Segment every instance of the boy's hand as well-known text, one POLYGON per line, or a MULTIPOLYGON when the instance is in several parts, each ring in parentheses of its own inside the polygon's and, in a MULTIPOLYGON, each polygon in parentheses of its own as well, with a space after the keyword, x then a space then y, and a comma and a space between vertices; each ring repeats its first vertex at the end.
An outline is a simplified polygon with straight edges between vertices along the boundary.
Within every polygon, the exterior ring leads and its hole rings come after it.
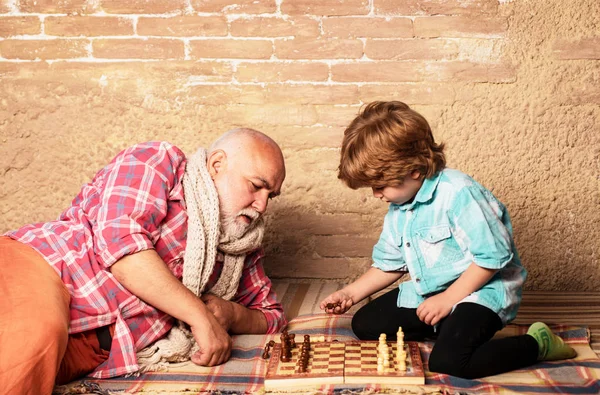
POLYGON ((448 301, 448 297, 443 292, 441 293, 426 299, 423 303, 421 303, 417 309, 417 315, 421 321, 428 325, 434 326, 451 312, 453 305, 452 303, 448 301))
POLYGON ((321 302, 320 305, 321 310, 325 310, 325 312, 329 313, 338 314, 342 314, 351 308, 354 303, 350 295, 347 294, 344 290, 340 290, 330 295, 321 302))

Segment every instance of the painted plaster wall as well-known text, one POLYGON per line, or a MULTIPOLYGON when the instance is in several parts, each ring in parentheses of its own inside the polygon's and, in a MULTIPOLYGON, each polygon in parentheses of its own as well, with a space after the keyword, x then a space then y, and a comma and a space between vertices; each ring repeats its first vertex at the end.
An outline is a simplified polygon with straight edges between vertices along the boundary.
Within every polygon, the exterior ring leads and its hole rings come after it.
POLYGON ((55 218, 96 171, 122 149, 139 141, 165 139, 190 153, 232 127, 245 126, 263 130, 282 145, 289 173, 282 194, 270 206, 266 269, 274 277, 302 279, 350 279, 366 269, 387 208, 366 190, 350 191, 335 178, 342 131, 364 102, 393 99, 406 101, 429 119, 437 139, 446 142, 449 166, 463 170, 493 191, 509 208, 521 257, 530 274, 526 289, 600 291, 600 3, 594 0, 500 2, 489 0, 343 0, 175 1, 69 0, 61 1, 1 0, 0 5, 0 231, 55 218))

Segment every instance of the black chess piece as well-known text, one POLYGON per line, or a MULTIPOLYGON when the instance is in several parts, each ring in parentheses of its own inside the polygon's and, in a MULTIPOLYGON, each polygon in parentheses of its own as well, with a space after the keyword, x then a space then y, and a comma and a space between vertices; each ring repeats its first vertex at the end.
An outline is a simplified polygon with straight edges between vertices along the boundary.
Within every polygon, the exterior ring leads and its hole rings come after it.
POLYGON ((262 355, 263 360, 264 359, 268 359, 270 355, 269 354, 269 345, 268 342, 264 349, 264 351, 262 355))
POLYGON ((288 346, 286 345, 282 345, 282 351, 280 360, 283 362, 289 362, 291 359, 291 354, 288 346))

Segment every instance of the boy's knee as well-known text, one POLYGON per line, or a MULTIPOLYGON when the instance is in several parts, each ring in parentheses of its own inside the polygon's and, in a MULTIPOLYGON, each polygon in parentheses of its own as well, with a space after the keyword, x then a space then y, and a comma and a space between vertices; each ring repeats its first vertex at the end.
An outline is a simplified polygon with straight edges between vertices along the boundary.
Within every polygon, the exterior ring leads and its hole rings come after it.
POLYGON ((368 328, 364 325, 362 319, 361 321, 360 317, 358 313, 353 316, 351 324, 352 330, 356 337, 357 337, 362 340, 364 340, 365 333, 368 328))
POLYGON ((352 319, 351 325, 354 333, 360 340, 373 340, 378 338, 378 335, 373 337, 374 328, 373 327, 374 323, 368 319, 368 318, 361 309, 355 313, 352 319))
POLYGON ((445 353, 437 351, 435 346, 430 355, 428 365, 431 372, 441 373, 446 374, 453 374, 449 372, 452 368, 453 362, 456 364, 456 361, 452 361, 450 356, 445 353))
POLYGON ((478 378, 469 371, 467 365, 459 360, 456 354, 438 349, 435 346, 430 355, 428 365, 431 372, 446 374, 465 379, 471 379, 478 378))

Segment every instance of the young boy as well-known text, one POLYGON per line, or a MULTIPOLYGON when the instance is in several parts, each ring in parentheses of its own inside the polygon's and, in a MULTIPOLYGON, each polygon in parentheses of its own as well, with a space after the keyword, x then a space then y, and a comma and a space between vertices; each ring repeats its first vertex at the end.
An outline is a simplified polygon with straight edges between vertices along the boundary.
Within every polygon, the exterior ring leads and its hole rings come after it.
POLYGON ((457 170, 445 168, 444 145, 435 143, 430 127, 425 119, 402 102, 371 102, 344 132, 338 177, 351 188, 371 187, 374 196, 389 204, 382 232, 373 252, 373 266, 355 282, 329 296, 321 302, 321 308, 329 313, 341 314, 363 299, 393 283, 408 271, 412 279, 364 306, 353 317, 352 326, 356 335, 362 340, 376 340, 382 332, 393 340, 400 325, 403 329, 406 340, 421 340, 427 337, 437 337, 429 362, 429 370, 465 378, 476 378, 498 374, 531 365, 537 361, 572 358, 577 354, 543 323, 533 323, 526 335, 491 340, 495 333, 515 318, 521 299, 521 289, 527 274, 520 261, 512 236, 512 227, 507 210, 490 192, 467 175, 457 170))

